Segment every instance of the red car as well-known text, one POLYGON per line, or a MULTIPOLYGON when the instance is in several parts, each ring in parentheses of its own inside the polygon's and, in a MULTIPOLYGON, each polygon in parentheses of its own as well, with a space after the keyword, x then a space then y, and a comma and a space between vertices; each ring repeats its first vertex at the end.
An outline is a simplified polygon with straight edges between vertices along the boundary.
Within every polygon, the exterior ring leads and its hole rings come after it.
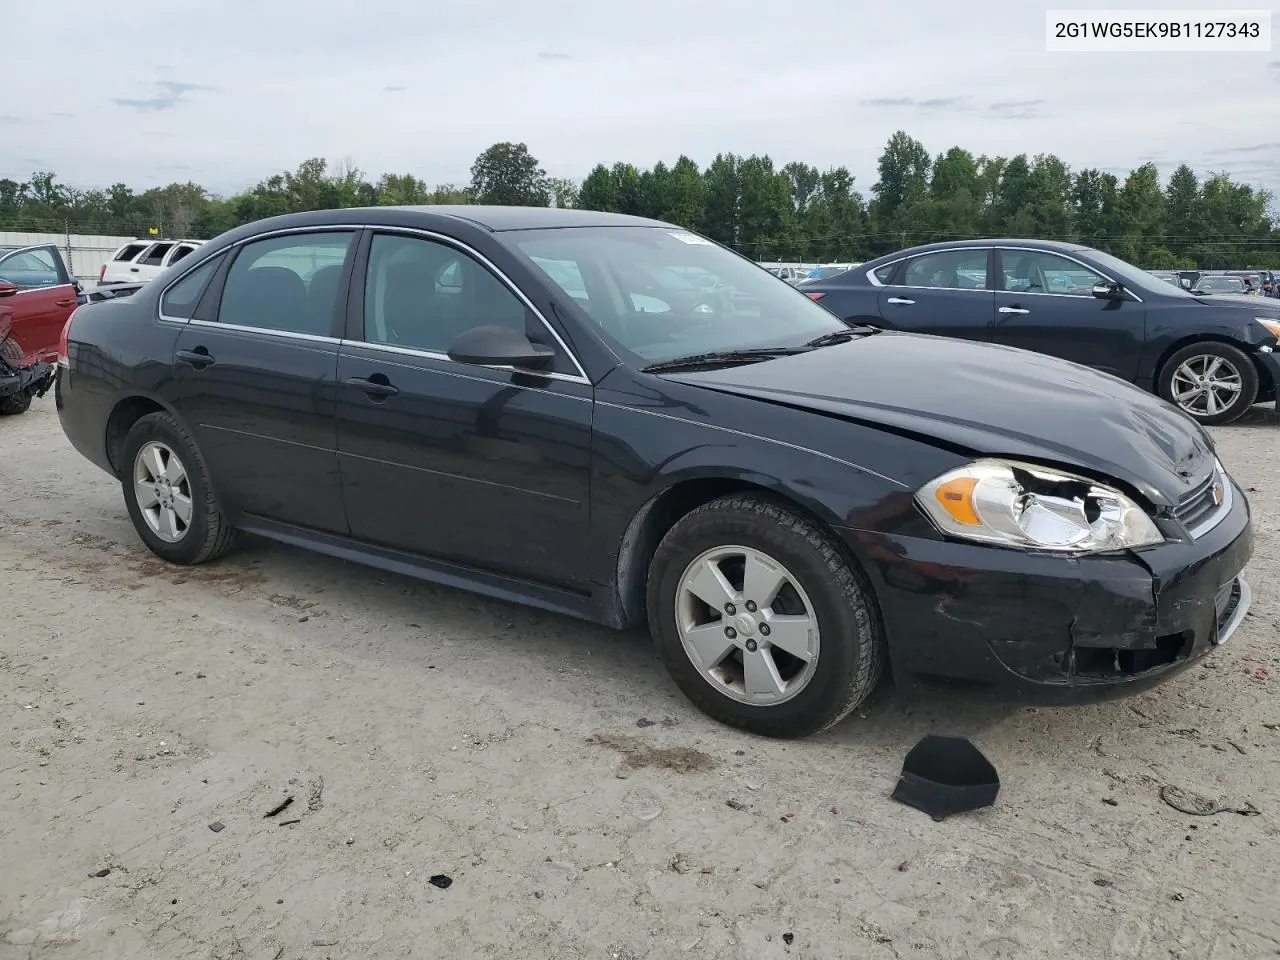
POLYGON ((18 414, 26 411, 34 397, 42 396, 51 386, 55 376, 60 336, 64 326, 77 305, 80 287, 71 275, 57 247, 51 244, 22 247, 0 247, 0 415, 18 414))

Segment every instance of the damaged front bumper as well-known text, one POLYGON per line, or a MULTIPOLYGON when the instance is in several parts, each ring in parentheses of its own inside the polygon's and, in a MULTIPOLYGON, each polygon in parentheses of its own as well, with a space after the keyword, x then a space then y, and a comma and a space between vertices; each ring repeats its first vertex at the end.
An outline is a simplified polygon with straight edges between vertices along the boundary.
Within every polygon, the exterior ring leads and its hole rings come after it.
POLYGON ((20 395, 26 393, 38 398, 43 396, 53 385, 56 379, 56 365, 40 362, 22 367, 16 367, 0 360, 0 399, 20 395))
POLYGON ((1245 494, 1233 484, 1230 506, 1220 521, 1196 539, 1171 540, 1157 547, 1120 555, 1069 558, 931 539, 843 531, 852 549, 863 559, 874 582, 885 625, 894 675, 900 680, 909 675, 1001 688, 1011 699, 1047 703, 1109 698, 1145 689, 1196 662, 1230 638, 1248 613, 1252 591, 1241 575, 1253 552, 1252 518, 1245 494))

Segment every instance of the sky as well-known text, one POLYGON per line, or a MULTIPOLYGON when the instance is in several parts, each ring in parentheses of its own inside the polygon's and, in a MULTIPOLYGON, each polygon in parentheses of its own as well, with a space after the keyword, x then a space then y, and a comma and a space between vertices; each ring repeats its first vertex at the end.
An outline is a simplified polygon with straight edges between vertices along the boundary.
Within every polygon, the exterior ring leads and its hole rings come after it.
MULTIPOLYGON (((0 176, 23 180, 38 169, 80 188, 124 182, 141 189, 189 179, 226 195, 315 156, 351 161, 368 175, 409 172, 432 184, 466 185, 475 155, 497 141, 525 142, 550 175, 580 179, 597 163, 629 162, 643 168, 687 154, 704 167, 721 151, 849 168, 864 194, 874 184, 876 161, 891 133, 902 128, 936 154, 958 144, 978 154, 1056 153, 1073 168, 1096 167, 1123 175, 1140 163, 1154 160, 1166 177, 1182 161, 1201 173, 1221 171, 1280 193, 1280 53, 1062 53, 1045 51, 1045 9, 1132 7, 1133 3, 1008 0, 909 0, 872 4, 825 0, 794 3, 754 0, 355 0, 175 0, 143 5, 61 0, 56 5, 11 4, 4 17, 4 81, 0 89, 0 176)), ((1163 1, 1159 7, 1221 8, 1227 0, 1163 1)))

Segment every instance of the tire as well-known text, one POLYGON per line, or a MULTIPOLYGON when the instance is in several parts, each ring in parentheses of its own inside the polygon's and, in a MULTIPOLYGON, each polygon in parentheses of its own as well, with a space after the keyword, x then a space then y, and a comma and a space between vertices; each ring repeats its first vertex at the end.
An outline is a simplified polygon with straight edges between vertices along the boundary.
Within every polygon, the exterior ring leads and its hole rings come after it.
MULTIPOLYGON (((883 633, 870 586, 863 572, 850 562, 832 535, 821 526, 788 507, 761 497, 733 494, 698 507, 678 521, 661 540, 650 563, 647 588, 647 615, 658 653, 676 684, 697 707, 717 721, 769 737, 799 738, 825 730, 842 720, 870 695, 881 678, 884 659, 883 633), (762 603, 753 611, 732 557, 719 567, 744 609, 714 611, 688 590, 690 566, 738 550, 750 551, 782 567, 788 579, 765 613, 762 603), (775 616, 804 612, 817 624, 816 654, 805 663, 774 644, 785 633, 775 616), (774 691, 755 699, 747 691, 745 662, 750 649, 758 680, 764 654, 777 670, 767 676, 782 678, 794 693, 766 683, 774 691), (706 630, 701 636, 714 648, 729 646, 728 658, 716 662, 717 648, 702 663, 723 663, 704 672, 687 649, 681 623, 706 630), (774 624, 772 641, 764 639, 770 622, 774 624)), ((785 630, 794 649, 797 634, 785 630)))
POLYGON ((1157 393, 1204 426, 1230 423, 1240 418, 1256 400, 1259 388, 1259 376, 1251 358, 1241 350, 1229 344, 1212 341, 1202 341, 1179 349, 1166 361, 1157 378, 1157 393), (1183 388, 1195 386, 1197 374, 1212 368, 1215 363, 1219 365, 1215 376, 1222 377, 1224 369, 1232 372, 1227 379, 1239 387, 1234 393, 1221 388, 1212 392, 1215 399, 1231 397, 1230 402, 1213 411, 1209 411, 1208 393, 1198 393, 1180 402, 1176 398, 1183 388))
MULTIPOLYGON (((158 412, 141 417, 132 427, 125 438, 121 463, 121 484, 128 510, 138 535, 153 553, 170 563, 192 565, 212 560, 226 553, 234 544, 236 532, 220 509, 210 482, 207 467, 195 443, 182 424, 169 414, 158 412), (140 501, 139 484, 134 482, 141 469, 155 474, 140 462, 140 454, 150 453, 167 450, 177 461, 184 480, 170 487, 167 497, 180 517, 183 499, 190 503, 186 522, 166 531, 163 519, 159 530, 147 516, 147 505, 140 501)), ((179 471, 169 470, 167 475, 175 477, 179 471)))
POLYGON ((30 408, 33 398, 30 393, 21 393, 0 398, 0 416, 18 415, 24 413, 30 408))

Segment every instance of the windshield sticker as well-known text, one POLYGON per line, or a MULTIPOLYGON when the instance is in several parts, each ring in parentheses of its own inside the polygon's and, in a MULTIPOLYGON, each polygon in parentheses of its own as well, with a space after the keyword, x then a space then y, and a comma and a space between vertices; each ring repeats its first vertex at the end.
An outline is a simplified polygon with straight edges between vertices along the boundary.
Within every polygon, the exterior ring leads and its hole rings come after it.
POLYGON ((671 231, 669 235, 687 244, 700 245, 712 245, 710 241, 704 238, 688 232, 680 231, 679 232, 671 231))

